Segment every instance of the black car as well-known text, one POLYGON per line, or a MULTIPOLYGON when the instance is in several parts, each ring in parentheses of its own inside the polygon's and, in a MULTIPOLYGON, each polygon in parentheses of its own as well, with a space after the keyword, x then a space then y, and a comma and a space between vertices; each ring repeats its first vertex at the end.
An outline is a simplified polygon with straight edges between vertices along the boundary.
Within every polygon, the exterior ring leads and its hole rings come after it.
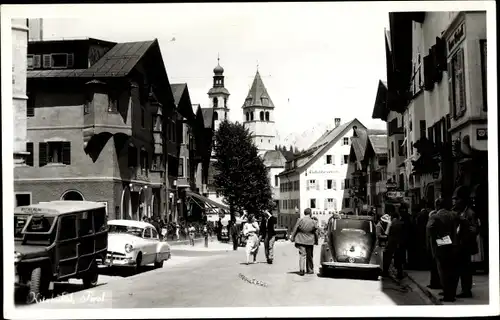
POLYGON ((340 269, 358 270, 367 272, 374 278, 378 278, 381 271, 381 249, 376 244, 376 228, 372 216, 353 216, 355 215, 339 219, 330 218, 327 227, 327 233, 325 237, 325 242, 322 244, 320 261, 321 267, 321 274, 324 275, 329 271, 340 269))

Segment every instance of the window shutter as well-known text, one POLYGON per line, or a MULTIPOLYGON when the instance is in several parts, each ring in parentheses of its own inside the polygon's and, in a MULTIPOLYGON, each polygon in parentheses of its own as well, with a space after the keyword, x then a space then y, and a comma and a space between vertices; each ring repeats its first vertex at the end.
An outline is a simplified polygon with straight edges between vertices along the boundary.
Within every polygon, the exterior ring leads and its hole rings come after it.
POLYGON ((31 93, 28 93, 27 96, 28 96, 27 105, 27 117, 34 117, 35 113, 34 106, 34 97, 35 95, 31 93))
POLYGON ((316 183, 316 189, 319 190, 320 190, 320 183, 316 183))
POLYGON ((71 163, 71 142, 63 142, 62 145, 62 160, 63 164, 68 165, 72 164, 71 163))
POLYGON ((74 54, 72 53, 67 55, 67 64, 68 68, 72 68, 74 65, 74 54))
POLYGON ((336 184, 336 180, 332 180, 332 186, 333 190, 337 190, 336 184))
POLYGON ((324 189, 327 190, 328 189, 328 185, 326 184, 328 184, 328 180, 324 180, 324 189))
POLYGON ((35 165, 34 164, 34 156, 33 143, 31 142, 27 142, 26 145, 26 150, 29 154, 26 159, 26 165, 31 166, 35 165))
POLYGON ((43 57, 43 68, 51 68, 52 66, 52 58, 50 54, 44 54, 43 57))
POLYGON ((439 83, 442 79, 442 72, 439 67, 439 59, 440 59, 437 45, 433 45, 431 48, 432 64, 432 72, 433 76, 432 78, 433 82, 435 82, 439 83))
POLYGON ((423 58, 424 70, 424 88, 426 91, 430 91, 433 89, 434 85, 432 67, 432 58, 429 54, 423 58))
POLYGON ((44 142, 40 142, 39 145, 39 167, 42 167, 46 165, 48 160, 47 158, 48 144, 44 142))
POLYGON ((41 68, 41 56, 39 55, 34 55, 33 58, 33 68, 41 68))
POLYGON ((448 69, 447 73, 448 77, 448 97, 450 109, 450 114, 452 114, 454 119, 456 118, 454 95, 454 79, 453 66, 452 59, 448 65, 448 69))

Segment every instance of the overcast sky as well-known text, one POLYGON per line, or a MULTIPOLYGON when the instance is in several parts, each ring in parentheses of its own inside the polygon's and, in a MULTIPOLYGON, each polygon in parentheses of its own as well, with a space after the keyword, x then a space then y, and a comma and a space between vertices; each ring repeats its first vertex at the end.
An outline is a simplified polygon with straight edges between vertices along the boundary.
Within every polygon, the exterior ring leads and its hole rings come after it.
POLYGON ((293 132, 301 132, 317 123, 332 122, 335 117, 341 117, 343 122, 357 118, 366 125, 377 128, 385 127, 383 122, 371 119, 378 79, 386 79, 384 39, 384 28, 388 26, 388 11, 374 6, 343 6, 336 3, 320 3, 300 4, 281 3, 237 4, 176 4, 144 5, 134 20, 121 17, 118 11, 107 18, 96 16, 69 18, 44 19, 44 38, 91 37, 114 41, 138 41, 158 38, 169 78, 171 83, 187 82, 192 102, 208 106, 207 92, 212 85, 213 68, 217 65, 217 55, 220 54, 220 62, 225 70, 225 84, 231 95, 229 99, 230 119, 234 121, 242 121, 242 106, 258 66, 264 82, 276 107, 275 111, 276 125, 281 137, 293 132))

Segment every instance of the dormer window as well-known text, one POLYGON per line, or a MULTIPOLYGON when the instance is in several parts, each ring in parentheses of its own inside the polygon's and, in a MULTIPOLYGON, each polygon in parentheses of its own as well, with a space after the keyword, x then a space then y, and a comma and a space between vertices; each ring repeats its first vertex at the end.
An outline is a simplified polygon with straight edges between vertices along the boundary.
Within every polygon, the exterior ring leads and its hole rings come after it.
POLYGON ((262 98, 261 99, 262 105, 266 106, 267 104, 268 106, 268 100, 269 102, 268 98, 264 98, 266 97, 262 98))
POLYGON ((263 121, 264 121, 264 112, 262 111, 258 114, 260 114, 260 120, 263 121))
POLYGON ((55 69, 72 68, 74 65, 74 55, 72 52, 71 54, 65 53, 53 53, 51 54, 44 54, 43 57, 43 68, 49 69, 51 68, 55 69))

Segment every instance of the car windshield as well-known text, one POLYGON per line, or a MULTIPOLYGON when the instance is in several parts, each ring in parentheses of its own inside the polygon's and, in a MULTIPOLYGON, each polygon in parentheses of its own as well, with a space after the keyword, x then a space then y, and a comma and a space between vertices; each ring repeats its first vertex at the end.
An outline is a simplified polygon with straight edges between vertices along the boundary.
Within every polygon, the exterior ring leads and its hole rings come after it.
POLYGON ((22 232, 22 231, 26 224, 29 217, 28 215, 20 215, 16 214, 14 217, 14 235, 15 239, 20 239, 23 237, 22 232))
POLYGON ((356 220, 344 219, 340 219, 336 221, 336 231, 339 231, 343 233, 361 233, 365 234, 371 232, 370 223, 372 222, 365 220, 356 220))
POLYGON ((37 245, 41 245, 45 246, 49 245, 53 243, 55 239, 55 232, 56 228, 51 229, 55 221, 55 217, 37 216, 33 216, 26 227, 25 231, 22 235, 24 244, 37 245))
POLYGON ((130 234, 136 236, 141 237, 143 232, 143 228, 133 226, 113 225, 109 225, 109 233, 119 233, 130 234))

